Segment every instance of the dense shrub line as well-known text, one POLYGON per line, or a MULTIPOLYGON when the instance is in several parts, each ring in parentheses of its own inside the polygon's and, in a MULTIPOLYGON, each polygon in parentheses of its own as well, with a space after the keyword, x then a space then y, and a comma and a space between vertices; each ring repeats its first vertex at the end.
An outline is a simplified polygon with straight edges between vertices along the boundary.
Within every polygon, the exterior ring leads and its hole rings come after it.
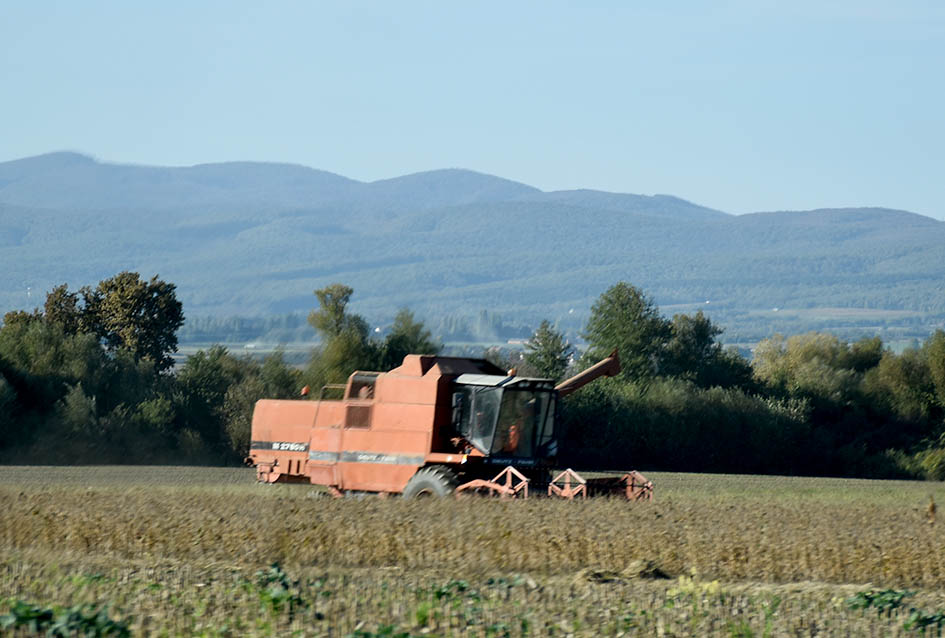
POLYGON ((869 477, 916 477, 945 480, 945 379, 940 370, 945 357, 945 333, 937 331, 919 348, 898 354, 883 348, 878 338, 845 345, 833 336, 813 333, 784 339, 777 337, 761 343, 755 353, 750 385, 702 387, 690 380, 672 376, 603 381, 568 398, 563 411, 567 439, 568 463, 578 467, 625 468, 628 462, 634 466, 659 470, 869 477))

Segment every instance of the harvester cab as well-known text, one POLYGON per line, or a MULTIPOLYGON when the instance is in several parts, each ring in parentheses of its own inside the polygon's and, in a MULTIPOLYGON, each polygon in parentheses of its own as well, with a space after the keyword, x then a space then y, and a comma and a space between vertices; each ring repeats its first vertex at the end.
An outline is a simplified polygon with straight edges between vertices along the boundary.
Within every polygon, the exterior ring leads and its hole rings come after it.
POLYGON ((467 443, 465 452, 478 452, 492 464, 520 466, 551 465, 557 453, 556 410, 557 398, 552 382, 542 379, 467 374, 456 378, 453 396, 453 429, 467 443))
POLYGON ((530 488, 570 498, 596 492, 622 491, 635 500, 649 497, 653 488, 639 473, 628 473, 620 479, 586 480, 570 470, 553 473, 559 450, 558 399, 597 378, 620 372, 616 351, 601 362, 555 387, 552 381, 507 374, 486 360, 408 354, 400 366, 386 373, 355 371, 344 386, 323 389, 317 400, 258 401, 254 410, 249 461, 256 467, 258 480, 268 482, 300 482, 324 485, 336 496, 351 492, 401 493, 406 497, 482 491, 502 496, 527 497, 530 488), (341 399, 326 400, 326 390, 343 390, 341 399))

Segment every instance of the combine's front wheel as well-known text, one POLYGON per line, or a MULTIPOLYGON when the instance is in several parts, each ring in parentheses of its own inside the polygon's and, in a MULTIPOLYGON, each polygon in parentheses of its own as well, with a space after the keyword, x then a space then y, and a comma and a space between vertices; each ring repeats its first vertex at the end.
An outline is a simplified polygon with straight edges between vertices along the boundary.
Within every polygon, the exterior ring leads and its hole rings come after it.
POLYGON ((438 497, 447 496, 453 493, 458 483, 456 475, 450 468, 442 466, 431 466, 422 468, 411 477, 403 491, 403 497, 407 499, 436 496, 438 497))

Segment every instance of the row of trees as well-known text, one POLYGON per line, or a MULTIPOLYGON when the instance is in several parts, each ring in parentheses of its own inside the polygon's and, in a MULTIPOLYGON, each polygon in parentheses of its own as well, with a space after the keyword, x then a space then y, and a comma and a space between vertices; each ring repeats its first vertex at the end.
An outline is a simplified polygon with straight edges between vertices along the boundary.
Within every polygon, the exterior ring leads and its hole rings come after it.
MULTIPOLYGON (((825 333, 771 338, 759 343, 752 362, 718 342, 722 330, 701 312, 666 318, 642 291, 622 281, 609 289, 595 302, 583 334, 588 349, 581 355, 549 321, 542 322, 521 353, 487 353, 500 365, 519 368, 520 373, 560 380, 618 349, 624 369, 618 378, 602 380, 565 399, 562 411, 566 435, 563 461, 571 466, 620 469, 630 466, 671 470, 945 478, 945 333, 938 331, 919 347, 896 355, 874 337, 849 344, 825 333)), ((176 335, 184 317, 173 286, 154 277, 148 282, 135 273, 124 273, 73 293, 64 285, 51 290, 42 309, 7 313, 0 331, 0 448, 4 457, 22 462, 175 462, 238 463, 248 448, 252 408, 258 398, 293 398, 302 386, 343 382, 354 369, 385 370, 398 366, 406 353, 438 353, 443 345, 407 310, 401 310, 386 336, 372 332, 364 318, 347 310, 354 290, 339 283, 315 291, 317 307, 307 318, 322 340, 304 370, 287 365, 279 352, 260 361, 233 355, 218 345, 197 353, 173 370, 176 335)))
POLYGON ((750 363, 733 349, 723 349, 716 339, 722 331, 701 313, 664 318, 650 299, 633 286, 621 282, 604 293, 594 305, 584 335, 589 345, 584 362, 599 358, 617 346, 623 363, 622 377, 594 385, 568 399, 565 412, 569 435, 567 449, 571 464, 621 468, 627 464, 685 471, 710 471, 869 476, 919 476, 945 480, 945 332, 937 331, 920 347, 897 354, 885 348, 877 336, 849 344, 832 335, 813 333, 785 338, 778 335, 760 342, 750 363))
POLYGON ((145 282, 137 273, 123 272, 92 287, 71 293, 63 284, 48 294, 43 309, 6 313, 0 333, 0 448, 5 458, 15 462, 65 463, 180 462, 238 462, 248 448, 249 420, 255 399, 264 396, 283 398, 297 394, 301 373, 285 365, 279 353, 261 362, 233 357, 223 347, 213 347, 190 358, 173 374, 172 369, 177 348, 176 333, 183 321, 182 307, 176 296, 174 285, 156 278, 145 282))
POLYGON ((201 350, 173 370, 177 331, 184 319, 174 286, 155 277, 146 282, 136 273, 125 272, 74 293, 63 284, 49 293, 42 309, 6 313, 0 332, 0 449, 5 457, 22 462, 69 463, 239 463, 248 451, 253 406, 259 398, 295 398, 305 383, 314 387, 344 381, 353 369, 389 369, 399 364, 407 352, 436 353, 442 347, 408 310, 401 310, 385 339, 375 338, 364 318, 346 311, 353 289, 339 284, 315 291, 319 306, 308 318, 322 340, 304 371, 288 365, 280 351, 260 361, 233 355, 220 345, 201 350))
MULTIPOLYGON (((567 436, 563 461, 571 466, 620 469, 630 465, 674 470, 870 476, 918 476, 945 479, 945 333, 938 331, 922 347, 897 354, 885 348, 878 337, 848 344, 831 335, 814 333, 787 338, 776 336, 759 343, 751 363, 733 348, 723 348, 717 339, 723 331, 701 312, 666 318, 642 291, 622 281, 609 289, 595 302, 583 334, 588 346, 582 357, 548 321, 542 322, 520 353, 487 352, 496 363, 524 374, 559 380, 618 350, 623 367, 619 378, 599 382, 568 398, 562 408, 567 436)), ((353 290, 339 284, 316 292, 320 304, 309 320, 322 336, 323 346, 305 373, 311 384, 342 381, 354 369, 391 369, 409 352, 436 353, 440 346, 408 312, 402 311, 391 334, 383 341, 370 338, 363 318, 345 311, 353 290)))
POLYGON ((177 351, 177 331, 185 321, 181 304, 176 298, 175 285, 159 280, 156 276, 146 283, 138 273, 122 272, 114 277, 101 281, 96 288, 84 287, 79 292, 70 292, 65 284, 56 287, 47 296, 43 310, 36 309, 31 313, 16 311, 5 314, 4 325, 29 323, 39 320, 59 327, 65 335, 89 334, 97 337, 109 352, 121 351, 128 353, 136 360, 149 360, 158 371, 164 371, 174 364, 170 354, 177 351))

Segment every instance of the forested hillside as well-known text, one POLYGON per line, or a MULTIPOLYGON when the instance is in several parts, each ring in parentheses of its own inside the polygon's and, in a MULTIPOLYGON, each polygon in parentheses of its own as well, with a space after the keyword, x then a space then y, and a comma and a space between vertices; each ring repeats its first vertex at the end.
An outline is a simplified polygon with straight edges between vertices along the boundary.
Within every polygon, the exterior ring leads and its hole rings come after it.
POLYGON ((0 164, 0 312, 25 307, 59 284, 88 285, 124 268, 158 274, 175 282, 190 317, 264 317, 308 310, 313 289, 340 280, 357 289, 356 309, 378 325, 389 324, 397 308, 408 307, 433 324, 445 317, 455 323, 488 311, 532 327, 547 318, 576 334, 592 302, 611 282, 625 278, 645 288, 668 313, 703 310, 725 328, 727 342, 754 342, 777 331, 834 330, 854 339, 861 334, 882 334, 885 338, 922 337, 945 322, 945 223, 903 211, 867 208, 729 215, 669 196, 646 196, 581 190, 545 193, 526 185, 465 170, 442 170, 367 183, 299 166, 243 162, 176 168, 113 165, 72 153, 57 153, 0 164))

